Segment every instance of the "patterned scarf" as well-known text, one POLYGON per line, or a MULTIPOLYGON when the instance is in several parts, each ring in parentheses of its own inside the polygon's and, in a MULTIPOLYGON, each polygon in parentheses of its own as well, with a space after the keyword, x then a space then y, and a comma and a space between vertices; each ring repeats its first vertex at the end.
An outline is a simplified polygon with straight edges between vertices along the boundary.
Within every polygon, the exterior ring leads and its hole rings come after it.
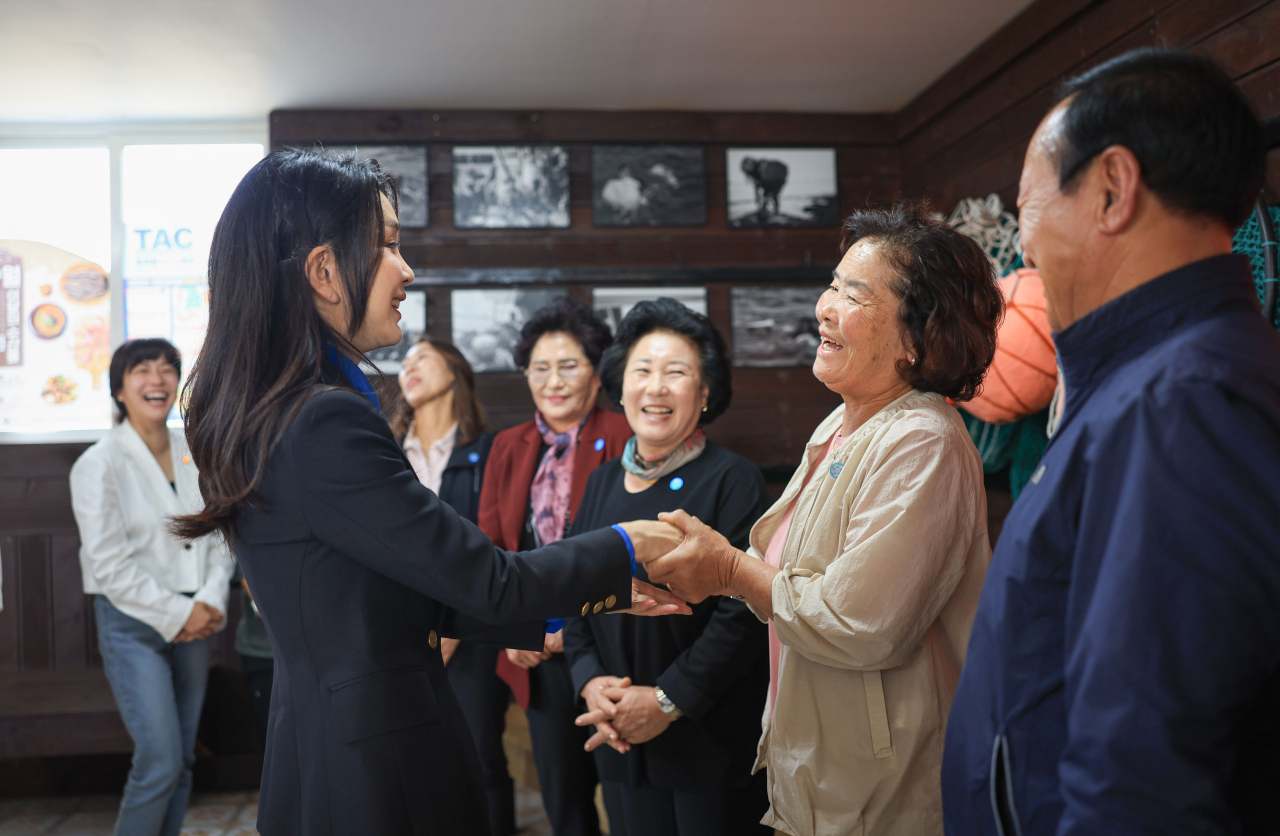
POLYGON ((535 422, 543 440, 549 446, 534 476, 530 491, 530 502, 535 527, 543 545, 562 540, 568 525, 570 496, 579 435, 590 413, 570 432, 556 433, 546 424, 540 413, 535 413, 535 422))
POLYGON ((622 465, 626 471, 645 481, 654 481, 686 464, 701 455, 707 442, 705 433, 699 428, 681 443, 666 453, 654 459, 644 459, 637 453, 637 440, 634 435, 627 443, 621 458, 622 465))

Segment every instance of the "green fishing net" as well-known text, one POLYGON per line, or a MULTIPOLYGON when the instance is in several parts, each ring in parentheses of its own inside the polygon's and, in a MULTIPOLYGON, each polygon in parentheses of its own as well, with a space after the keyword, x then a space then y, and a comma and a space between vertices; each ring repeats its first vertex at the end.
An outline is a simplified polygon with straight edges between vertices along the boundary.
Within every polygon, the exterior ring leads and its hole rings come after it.
MULTIPOLYGON (((1260 229, 1256 213, 1251 213, 1248 220, 1236 233, 1233 240, 1233 251, 1248 256, 1251 262, 1259 301, 1263 299, 1265 274, 1263 249, 1260 229)), ((1270 206, 1269 210, 1273 228, 1280 236, 1280 207, 1270 206)), ((1280 329, 1280 306, 1277 306, 1277 317, 1273 325, 1280 329)))
MULTIPOLYGON (((1016 499, 1029 480, 1039 462, 1048 441, 1046 430, 1049 413, 1048 409, 1015 422, 1001 425, 985 422, 967 413, 961 408, 961 414, 982 458, 984 473, 997 473, 1009 467, 1009 480, 1012 496, 1016 499)), ((1262 239, 1256 214, 1251 214, 1248 220, 1236 233, 1233 240, 1233 251, 1247 255, 1250 259, 1259 300, 1263 299, 1265 272, 1262 239)), ((1280 233, 1280 207, 1273 206, 1269 208, 1274 228, 1280 233)), ((1009 272, 1024 266, 1020 253, 1010 266, 1009 272)), ((1280 329, 1280 310, 1278 310, 1275 325, 1280 329)))

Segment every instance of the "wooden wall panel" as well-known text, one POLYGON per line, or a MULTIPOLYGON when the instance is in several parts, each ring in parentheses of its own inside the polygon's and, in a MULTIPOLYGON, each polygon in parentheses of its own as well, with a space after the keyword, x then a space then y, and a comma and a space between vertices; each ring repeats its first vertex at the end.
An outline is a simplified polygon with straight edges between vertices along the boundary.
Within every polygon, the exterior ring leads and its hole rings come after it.
MULTIPOLYGON (((1110 0, 1070 4, 1040 0, 909 105, 897 117, 903 192, 912 197, 929 197, 945 213, 961 198, 998 192, 1010 208, 1015 203, 1022 160, 1029 139, 1040 119, 1056 100, 1056 89, 1062 80, 1126 51, 1145 46, 1184 47, 1219 62, 1236 81, 1263 118, 1280 112, 1276 73, 1280 55, 1280 3, 1270 0, 1110 0), (1022 37, 1024 47, 1020 52, 1009 44, 1022 37)), ((1280 185, 1280 155, 1271 156, 1268 183, 1274 193, 1280 185)))
POLYGON ((80 539, 72 533, 54 535, 50 536, 51 554, 51 621, 54 647, 52 667, 60 670, 86 667, 90 665, 88 626, 93 617, 90 601, 84 594, 79 554, 80 539))
POLYGON ((17 575, 17 550, 16 539, 12 536, 0 532, 0 574, 3 578, 3 599, 4 609, 0 611, 0 674, 18 670, 19 666, 18 640, 19 636, 19 614, 21 607, 22 597, 17 575))

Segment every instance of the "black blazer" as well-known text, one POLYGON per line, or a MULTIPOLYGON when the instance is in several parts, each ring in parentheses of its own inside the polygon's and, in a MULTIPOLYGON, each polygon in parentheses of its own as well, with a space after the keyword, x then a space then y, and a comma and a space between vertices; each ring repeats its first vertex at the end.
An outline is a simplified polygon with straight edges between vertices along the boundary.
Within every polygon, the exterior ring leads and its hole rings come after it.
POLYGON ((473 525, 420 484, 384 420, 364 398, 349 391, 332 389, 311 395, 286 430, 266 466, 255 509, 240 511, 233 525, 235 550, 264 618, 277 657, 258 821, 263 836, 345 836, 349 834, 473 834, 488 832, 486 804, 475 747, 444 670, 438 644, 440 635, 537 650, 543 646, 543 619, 577 614, 612 597, 623 608, 630 601, 630 561, 621 536, 607 528, 527 554, 500 551, 473 525))
POLYGON ((477 523, 485 467, 495 436, 490 433, 482 433, 468 445, 455 447, 446 465, 442 478, 439 497, 465 519, 473 523, 477 523))
MULTIPOLYGON (((604 745, 594 751, 601 780, 695 792, 729 791, 748 787, 756 753, 769 678, 767 627, 740 601, 714 595, 694 606, 692 616, 638 617, 627 615, 593 615, 568 621, 563 639, 576 693, 597 675, 630 676, 635 685, 660 686, 684 714, 661 734, 623 755, 604 745)), ((652 518, 660 512, 683 508, 723 534, 736 547, 745 549, 751 527, 770 505, 762 473, 751 462, 709 441, 702 455, 636 495, 625 492, 623 468, 617 458, 593 471, 573 531, 582 531, 626 520, 652 518)), ((648 579, 642 567, 637 567, 637 576, 648 579)))

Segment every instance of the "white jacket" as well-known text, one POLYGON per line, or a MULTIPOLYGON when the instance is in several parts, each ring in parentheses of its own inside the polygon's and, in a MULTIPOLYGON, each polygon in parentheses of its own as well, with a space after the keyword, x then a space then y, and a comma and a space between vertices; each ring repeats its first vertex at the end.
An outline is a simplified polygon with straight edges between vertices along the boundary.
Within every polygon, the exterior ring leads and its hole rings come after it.
POLYGON ((171 487, 155 457, 126 419, 81 455, 70 471, 70 484, 73 510, 81 538, 80 560, 85 594, 103 594, 117 609, 153 627, 168 642, 179 634, 198 600, 225 614, 234 563, 222 538, 208 537, 187 544, 170 535, 166 527, 171 516, 199 511, 203 506, 197 479, 198 474, 181 431, 170 430, 170 451, 177 492, 171 487), (180 593, 195 593, 192 599, 180 593))

